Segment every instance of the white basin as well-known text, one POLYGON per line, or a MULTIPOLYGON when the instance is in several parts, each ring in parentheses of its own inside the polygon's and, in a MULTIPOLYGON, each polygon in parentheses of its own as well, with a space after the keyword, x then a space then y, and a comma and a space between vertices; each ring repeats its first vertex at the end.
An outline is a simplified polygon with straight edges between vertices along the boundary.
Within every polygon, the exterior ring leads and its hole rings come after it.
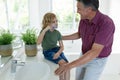
POLYGON ((32 62, 25 64, 21 69, 20 67, 19 71, 17 71, 15 76, 15 80, 48 80, 48 77, 50 73, 50 70, 49 65, 44 62, 32 62))

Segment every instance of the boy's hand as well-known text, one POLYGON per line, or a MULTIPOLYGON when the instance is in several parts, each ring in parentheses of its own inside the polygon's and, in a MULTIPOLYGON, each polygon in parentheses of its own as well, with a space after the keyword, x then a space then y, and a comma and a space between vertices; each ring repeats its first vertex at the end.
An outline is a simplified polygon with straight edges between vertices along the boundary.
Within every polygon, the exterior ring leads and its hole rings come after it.
POLYGON ((53 59, 57 59, 60 55, 61 54, 58 53, 54 54, 54 55, 53 59))
POLYGON ((50 26, 48 26, 43 30, 46 31, 50 30, 50 26))

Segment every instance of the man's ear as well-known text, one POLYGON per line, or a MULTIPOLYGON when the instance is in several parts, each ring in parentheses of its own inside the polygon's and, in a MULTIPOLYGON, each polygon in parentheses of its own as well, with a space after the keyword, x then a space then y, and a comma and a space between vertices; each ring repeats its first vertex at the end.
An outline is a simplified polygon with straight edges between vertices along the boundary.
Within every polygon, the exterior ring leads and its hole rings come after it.
POLYGON ((88 10, 87 9, 88 13, 92 11, 92 8, 90 7, 87 8, 88 10))

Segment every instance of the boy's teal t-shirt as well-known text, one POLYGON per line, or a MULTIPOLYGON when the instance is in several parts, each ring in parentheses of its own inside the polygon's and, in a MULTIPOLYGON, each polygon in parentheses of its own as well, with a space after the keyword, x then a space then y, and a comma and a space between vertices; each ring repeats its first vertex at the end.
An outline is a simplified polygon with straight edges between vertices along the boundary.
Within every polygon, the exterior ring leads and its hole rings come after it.
POLYGON ((59 31, 58 30, 54 30, 52 33, 49 29, 45 34, 45 35, 42 42, 42 46, 43 50, 47 50, 57 47, 57 41, 61 40, 62 38, 62 37, 59 31))

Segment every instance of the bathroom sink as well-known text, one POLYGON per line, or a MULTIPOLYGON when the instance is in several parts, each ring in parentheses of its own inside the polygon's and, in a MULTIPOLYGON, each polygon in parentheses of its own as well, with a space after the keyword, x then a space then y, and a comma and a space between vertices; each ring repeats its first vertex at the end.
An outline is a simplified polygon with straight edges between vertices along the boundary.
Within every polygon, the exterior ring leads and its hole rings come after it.
POLYGON ((31 62, 27 63, 21 68, 16 72, 15 79, 13 80, 48 80, 48 77, 50 73, 50 70, 49 65, 44 62, 31 62))

